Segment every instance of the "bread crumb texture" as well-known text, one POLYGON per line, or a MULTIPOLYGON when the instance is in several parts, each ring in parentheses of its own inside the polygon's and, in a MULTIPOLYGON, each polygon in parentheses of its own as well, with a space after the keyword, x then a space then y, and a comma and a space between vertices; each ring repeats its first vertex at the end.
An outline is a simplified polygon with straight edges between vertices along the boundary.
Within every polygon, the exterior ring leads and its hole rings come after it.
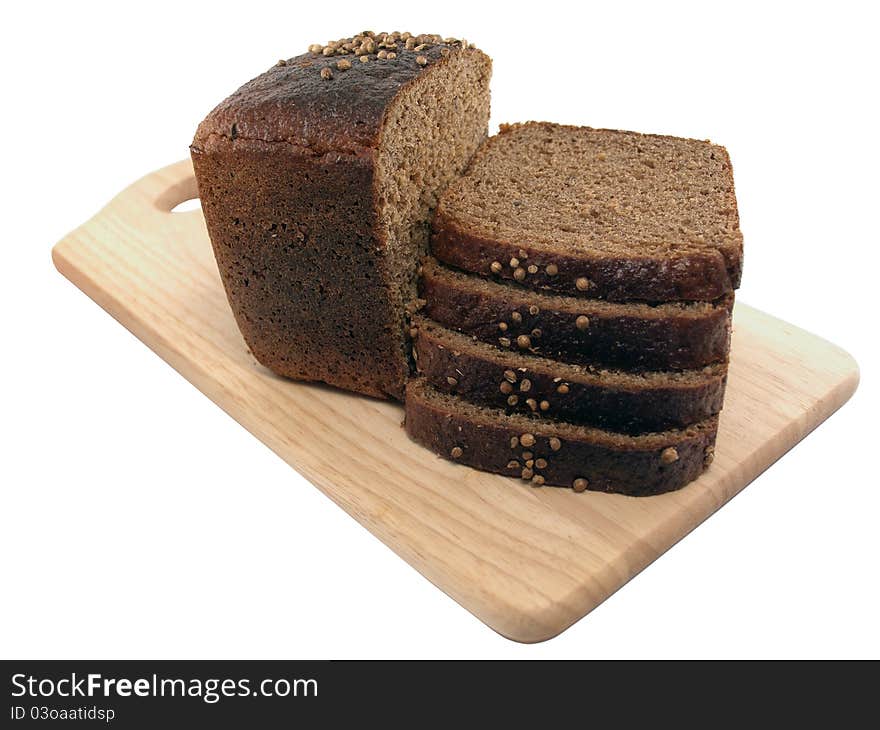
MULTIPOLYGON (((542 123, 506 125, 482 147, 466 175, 449 188, 441 201, 442 212, 464 230, 474 231, 486 237, 518 242, 522 245, 574 252, 584 250, 644 256, 740 246, 741 238, 730 161, 725 149, 707 141, 542 123)), ((583 292, 591 287, 588 278, 577 278, 577 288, 583 292)), ((558 273, 552 263, 548 276, 558 273)))

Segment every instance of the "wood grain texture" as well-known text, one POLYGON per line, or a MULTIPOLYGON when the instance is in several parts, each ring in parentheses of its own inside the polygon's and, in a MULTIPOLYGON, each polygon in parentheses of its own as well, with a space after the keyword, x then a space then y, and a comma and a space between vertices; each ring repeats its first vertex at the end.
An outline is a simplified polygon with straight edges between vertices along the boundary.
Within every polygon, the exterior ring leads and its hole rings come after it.
POLYGON ((408 440, 401 426, 402 407, 320 386, 283 381, 258 365, 247 352, 222 290, 200 211, 170 214, 175 205, 197 195, 190 162, 181 162, 148 175, 115 198, 105 209, 55 246, 52 258, 60 271, 202 391, 438 587, 503 636, 526 643, 549 639, 577 621, 729 500, 846 401, 858 386, 858 366, 847 353, 814 335, 739 303, 736 308, 728 391, 713 466, 701 478, 681 491, 645 499, 548 488, 534 489, 517 480, 482 473, 440 459, 408 440))

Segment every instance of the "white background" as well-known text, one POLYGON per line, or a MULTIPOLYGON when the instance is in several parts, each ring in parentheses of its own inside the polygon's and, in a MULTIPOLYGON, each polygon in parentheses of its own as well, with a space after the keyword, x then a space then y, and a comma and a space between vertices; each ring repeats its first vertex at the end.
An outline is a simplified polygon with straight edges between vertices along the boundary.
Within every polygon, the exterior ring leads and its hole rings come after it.
POLYGON ((733 4, 724 12, 711 3, 553 3, 403 2, 221 3, 14 3, 4 9, 2 53, 2 257, 3 371, 0 533, 0 655, 5 658, 672 657, 878 657, 880 481, 878 477, 878 207, 877 22, 866 15, 869 4, 733 4), (209 401, 53 269, 49 247, 141 174, 184 157, 196 125, 217 101, 276 60, 363 28, 439 32, 473 40, 495 58, 492 122, 538 119, 709 138, 727 146, 733 159, 747 256, 741 299, 848 348, 862 366, 862 385, 852 401, 714 517, 573 628, 544 645, 522 646, 499 637, 427 582, 209 401))

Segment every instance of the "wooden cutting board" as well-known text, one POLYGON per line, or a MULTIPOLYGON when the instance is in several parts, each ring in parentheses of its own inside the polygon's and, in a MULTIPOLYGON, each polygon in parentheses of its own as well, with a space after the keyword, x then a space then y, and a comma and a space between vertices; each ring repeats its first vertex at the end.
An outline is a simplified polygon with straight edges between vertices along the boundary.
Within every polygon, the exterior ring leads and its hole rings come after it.
POLYGON ((736 306, 728 391, 713 465, 700 479, 678 492, 644 499, 549 488, 536 489, 514 479, 482 473, 441 459, 408 440, 401 426, 402 407, 325 387, 292 382, 274 376, 252 360, 237 329, 223 292, 200 211, 170 213, 177 204, 197 196, 191 165, 187 160, 150 174, 117 196, 107 207, 53 248, 54 265, 66 276, 197 387, 433 583, 499 633, 516 641, 535 642, 553 637, 581 618, 713 513, 850 398, 858 383, 858 366, 847 353, 820 338, 740 303, 736 306))

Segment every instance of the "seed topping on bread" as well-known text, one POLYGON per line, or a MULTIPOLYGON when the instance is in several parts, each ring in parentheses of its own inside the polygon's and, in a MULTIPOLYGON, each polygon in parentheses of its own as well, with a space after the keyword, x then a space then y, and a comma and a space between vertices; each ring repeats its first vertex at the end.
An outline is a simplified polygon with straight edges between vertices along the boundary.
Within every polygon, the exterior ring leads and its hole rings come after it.
POLYGON ((704 452, 704 466, 708 467, 714 461, 715 450, 714 446, 707 446, 704 452))
MULTIPOLYGON (((325 44, 310 44, 307 51, 315 56, 329 57, 355 55, 361 63, 367 63, 373 59, 386 61, 397 59, 401 51, 409 51, 417 55, 400 56, 403 61, 412 61, 422 68, 431 62, 424 52, 436 46, 442 46, 441 56, 448 55, 450 47, 465 49, 474 47, 466 41, 453 38, 444 38, 435 34, 426 34, 414 35, 408 32, 376 33, 372 31, 365 31, 355 36, 332 41, 325 44)), ((344 58, 336 62, 336 68, 341 71, 352 69, 351 60, 344 58)), ((328 74, 321 69, 321 77, 328 80, 334 78, 331 70, 328 74)), ((287 65, 287 61, 281 60, 278 65, 283 66, 287 65)))

